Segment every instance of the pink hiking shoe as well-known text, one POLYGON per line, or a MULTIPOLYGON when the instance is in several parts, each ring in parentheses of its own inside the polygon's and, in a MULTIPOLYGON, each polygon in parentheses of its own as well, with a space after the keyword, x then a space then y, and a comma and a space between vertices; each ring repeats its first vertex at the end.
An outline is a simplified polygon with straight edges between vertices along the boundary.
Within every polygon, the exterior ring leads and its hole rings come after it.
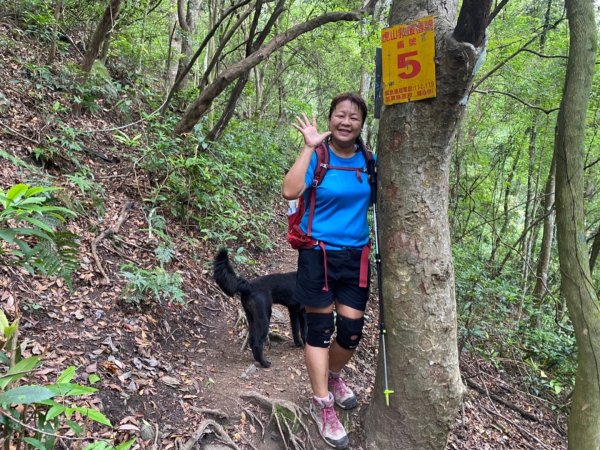
POLYGON ((345 430, 338 418, 334 406, 334 400, 331 392, 328 400, 324 401, 315 397, 310 400, 309 410, 312 417, 315 422, 324 441, 330 446, 336 449, 345 449, 349 441, 345 430))
POLYGON ((346 384, 344 380, 338 375, 334 375, 330 371, 328 381, 328 389, 333 395, 336 404, 341 408, 345 410, 354 409, 357 405, 357 398, 351 389, 346 384))

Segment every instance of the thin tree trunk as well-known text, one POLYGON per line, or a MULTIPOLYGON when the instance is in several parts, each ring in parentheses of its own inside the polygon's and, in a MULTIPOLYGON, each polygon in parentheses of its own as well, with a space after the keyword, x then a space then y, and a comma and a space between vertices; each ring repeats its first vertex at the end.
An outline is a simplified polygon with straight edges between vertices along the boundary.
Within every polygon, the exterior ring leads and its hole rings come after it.
POLYGON ((58 25, 62 16, 63 0, 54 0, 54 21, 52 35, 52 39, 48 55, 47 65, 51 65, 54 61, 56 53, 58 40, 58 25))
POLYGON ((181 35, 181 56, 179 60, 177 74, 175 79, 182 78, 178 86, 178 90, 185 88, 188 79, 189 71, 184 75, 182 75, 185 71, 193 55, 192 38, 196 31, 196 19, 199 9, 199 0, 188 0, 187 4, 187 8, 184 8, 184 0, 177 0, 178 22, 182 30, 181 35))
POLYGON ((103 16, 96 29, 93 35, 89 46, 81 64, 81 68, 85 75, 89 74, 93 64, 97 57, 101 46, 106 36, 113 28, 121 6, 121 0, 110 0, 109 4, 106 9, 103 16))
POLYGON ((558 116, 555 149, 557 162, 556 175, 556 195, 557 237, 561 276, 561 287, 575 332, 578 356, 578 365, 568 424, 568 450, 600 449, 600 305, 591 277, 585 235, 584 188, 584 144, 587 109, 595 66, 597 39, 594 0, 565 0, 570 31, 569 55, 562 102, 558 116))
MULTIPOLYGON (((525 209, 523 230, 528 230, 530 224, 533 220, 536 209, 536 203, 538 180, 535 169, 535 165, 537 154, 536 149, 537 127, 537 116, 534 115, 529 133, 528 160, 528 168, 527 185, 525 209)), ((521 249, 523 256, 522 270, 523 286, 525 290, 530 273, 529 269, 530 267, 532 247, 534 243, 532 240, 536 233, 532 230, 523 241, 521 249)))
POLYGON ((241 0, 240 2, 232 6, 224 12, 207 34, 192 57, 184 70, 180 73, 179 73, 174 82, 161 109, 161 114, 165 113, 172 98, 179 89, 180 85, 204 50, 212 40, 212 38, 217 31, 222 22, 239 8, 251 2, 251 0, 241 0))
POLYGON ((593 241, 590 253, 590 258, 589 263, 590 271, 592 274, 597 260, 598 255, 600 252, 600 228, 598 229, 597 229, 595 234, 593 238, 593 241))
MULTIPOLYGON (((511 194, 511 190, 513 187, 513 181, 515 177, 520 159, 521 153, 521 147, 519 146, 508 176, 507 180, 503 182, 504 187, 502 201, 503 206, 502 207, 503 212, 502 225, 500 229, 495 231, 491 253, 488 261, 490 265, 494 265, 497 253, 508 228, 510 222, 509 211, 509 202, 511 194)), ((499 266, 493 269, 493 277, 499 276, 501 272, 499 266)))
POLYGON ((177 25, 177 21, 175 20, 172 27, 169 35, 168 46, 167 59, 165 64, 164 87, 166 93, 173 84, 176 78, 177 64, 175 58, 173 57, 174 49, 179 48, 179 42, 176 31, 177 25))
POLYGON ((456 19, 457 1, 433 0, 396 0, 392 3, 389 24, 406 23, 426 13, 435 16, 437 98, 384 107, 382 113, 379 132, 379 163, 381 175, 379 197, 381 241, 386 243, 381 250, 384 306, 382 311, 387 325, 388 387, 395 392, 386 406, 384 362, 380 351, 375 386, 375 393, 366 417, 367 449, 443 449, 460 405, 463 388, 459 370, 454 279, 448 219, 448 190, 451 152, 458 127, 464 116, 466 99, 474 77, 473 69, 484 52, 487 18, 491 9, 491 0, 464 0, 456 28, 452 31, 452 25, 456 19))
POLYGON ((543 231, 536 271, 536 282, 532 293, 535 303, 539 308, 547 291, 547 285, 548 273, 552 251, 552 244, 554 236, 555 212, 554 214, 555 193, 556 159, 554 154, 551 164, 550 169, 546 183, 542 205, 542 213, 544 217, 543 231))

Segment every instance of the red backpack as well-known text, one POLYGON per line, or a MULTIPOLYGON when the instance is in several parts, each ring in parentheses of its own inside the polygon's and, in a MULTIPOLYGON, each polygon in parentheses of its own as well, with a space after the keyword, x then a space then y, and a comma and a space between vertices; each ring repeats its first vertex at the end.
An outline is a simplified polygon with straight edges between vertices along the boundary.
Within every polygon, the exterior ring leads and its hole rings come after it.
POLYGON ((345 170, 357 171, 357 177, 361 173, 367 173, 370 185, 373 181, 374 160, 372 151, 361 144, 359 146, 365 160, 366 166, 354 168, 350 167, 333 166, 329 165, 329 152, 326 144, 323 142, 314 149, 317 155, 317 163, 310 192, 310 208, 306 233, 301 229, 300 224, 306 208, 303 195, 299 198, 296 211, 288 215, 288 232, 287 239, 293 249, 311 248, 321 243, 312 237, 311 235, 316 199, 317 187, 322 181, 328 169, 345 170))

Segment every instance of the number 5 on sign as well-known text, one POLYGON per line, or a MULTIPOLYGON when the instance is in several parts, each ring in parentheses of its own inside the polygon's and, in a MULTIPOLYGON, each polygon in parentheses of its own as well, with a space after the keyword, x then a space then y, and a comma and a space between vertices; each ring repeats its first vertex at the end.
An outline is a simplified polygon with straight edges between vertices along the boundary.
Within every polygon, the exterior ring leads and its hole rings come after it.
POLYGON ((433 16, 429 16, 407 24, 403 24, 388 28, 382 29, 382 75, 384 104, 388 105, 429 98, 436 96, 435 64, 435 41, 433 16))

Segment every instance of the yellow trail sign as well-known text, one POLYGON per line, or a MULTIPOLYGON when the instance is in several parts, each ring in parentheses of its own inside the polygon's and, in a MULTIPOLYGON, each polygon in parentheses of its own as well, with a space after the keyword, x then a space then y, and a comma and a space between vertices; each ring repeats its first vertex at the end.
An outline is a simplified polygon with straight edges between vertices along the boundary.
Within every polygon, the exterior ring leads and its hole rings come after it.
POLYGON ((384 104, 389 105, 430 98, 436 96, 435 64, 435 44, 434 21, 433 16, 428 16, 406 24, 402 24, 383 29, 381 33, 382 47, 382 75, 384 104))

